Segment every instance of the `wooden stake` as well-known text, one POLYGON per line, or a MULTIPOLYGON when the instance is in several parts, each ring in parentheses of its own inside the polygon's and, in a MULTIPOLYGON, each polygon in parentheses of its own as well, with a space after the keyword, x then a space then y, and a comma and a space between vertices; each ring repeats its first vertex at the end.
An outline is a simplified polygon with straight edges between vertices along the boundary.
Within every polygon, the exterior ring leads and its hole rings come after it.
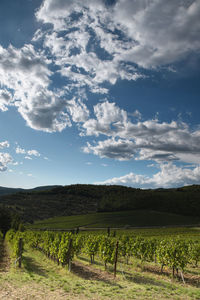
POLYGON ((70 273, 71 271, 71 258, 72 244, 72 239, 70 239, 69 243, 69 247, 67 255, 68 265, 68 269, 70 273))
POLYGON ((114 270, 114 278, 116 278, 117 265, 118 253, 118 247, 119 243, 117 240, 116 246, 115 255, 114 270))
POLYGON ((183 283, 185 284, 184 275, 183 277, 183 272, 182 271, 180 272, 183 283))
POLYGON ((19 240, 19 263, 18 264, 19 268, 21 268, 22 256, 23 241, 21 237, 19 240))

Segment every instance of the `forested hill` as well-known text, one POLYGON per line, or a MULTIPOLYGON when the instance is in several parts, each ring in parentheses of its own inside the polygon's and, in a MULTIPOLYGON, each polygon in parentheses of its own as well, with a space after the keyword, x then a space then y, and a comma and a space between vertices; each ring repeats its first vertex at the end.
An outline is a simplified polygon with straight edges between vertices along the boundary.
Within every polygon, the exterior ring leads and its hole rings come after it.
POLYGON ((37 191, 42 191, 51 189, 55 187, 59 187, 56 185, 52 185, 54 186, 41 186, 31 189, 14 188, 12 188, 4 187, 0 186, 0 196, 4 195, 8 195, 20 192, 26 192, 24 193, 28 192, 37 191))
POLYGON ((42 191, 36 189, 35 191, 25 191, 10 195, 5 195, 0 197, 0 204, 11 208, 18 212, 25 221, 31 221, 39 219, 43 219, 56 216, 82 214, 94 212, 129 210, 135 210, 140 209, 174 213, 182 215, 200 216, 200 186, 196 185, 173 189, 167 189, 143 190, 120 186, 90 185, 71 185, 67 186, 59 186, 42 191))

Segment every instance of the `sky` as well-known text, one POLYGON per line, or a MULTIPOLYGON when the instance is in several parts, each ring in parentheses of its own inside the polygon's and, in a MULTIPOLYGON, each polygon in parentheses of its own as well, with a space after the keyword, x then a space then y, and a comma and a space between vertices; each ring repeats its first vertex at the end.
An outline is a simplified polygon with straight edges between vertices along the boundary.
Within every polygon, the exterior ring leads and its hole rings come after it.
POLYGON ((43 185, 96 184, 117 184, 140 188, 168 188, 194 184, 200 184, 200 11, 200 0, 61 0, 0 0, 0 182, 0 186, 30 188, 43 185))

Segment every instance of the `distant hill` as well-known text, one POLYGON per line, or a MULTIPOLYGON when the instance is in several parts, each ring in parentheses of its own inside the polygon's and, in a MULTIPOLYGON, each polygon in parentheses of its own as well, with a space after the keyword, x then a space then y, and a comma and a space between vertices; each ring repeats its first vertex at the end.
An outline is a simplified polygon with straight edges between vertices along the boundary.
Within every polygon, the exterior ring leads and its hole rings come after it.
POLYGON ((48 190, 59 186, 57 185, 52 185, 48 186, 40 186, 35 188, 29 189, 16 188, 12 188, 4 187, 0 186, 0 196, 4 195, 8 195, 13 194, 20 192, 24 192, 39 191, 43 191, 48 190))
POLYGON ((20 188, 13 188, 1 187, 0 185, 0 197, 2 195, 6 195, 13 194, 19 192, 24 190, 20 188))
POLYGON ((162 212, 172 213, 180 215, 200 217, 200 185, 195 185, 186 187, 171 189, 152 189, 144 190, 121 186, 91 185, 86 185, 76 184, 78 185, 60 186, 50 186, 40 187, 30 190, 21 190, 14 194, 1 195, 0 200, 0 204, 17 212, 25 221, 30 222, 37 220, 45 219, 56 216, 64 216, 102 212, 107 212, 131 210, 152 210, 162 212))

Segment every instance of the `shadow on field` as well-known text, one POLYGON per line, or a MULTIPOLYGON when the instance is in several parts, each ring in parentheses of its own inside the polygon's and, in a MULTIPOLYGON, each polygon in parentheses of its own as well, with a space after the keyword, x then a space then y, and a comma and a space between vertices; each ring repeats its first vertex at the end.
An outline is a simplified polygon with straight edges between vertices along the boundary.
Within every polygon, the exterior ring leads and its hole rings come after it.
POLYGON ((72 267, 72 272, 76 275, 84 279, 88 280, 92 280, 101 281, 110 285, 115 286, 121 287, 115 280, 114 282, 113 274, 110 274, 104 271, 94 269, 92 266, 87 266, 82 264, 78 262, 73 262, 72 267))
POLYGON ((47 277, 47 274, 45 270, 38 265, 36 261, 32 258, 28 256, 24 256, 23 259, 23 263, 24 267, 29 274, 31 275, 32 273, 45 277, 47 277))
MULTIPOLYGON (((85 257, 80 256, 79 258, 83 261, 88 262, 86 263, 90 263, 90 259, 85 257)), ((95 260, 93 263, 94 267, 96 264, 98 266, 102 266, 103 264, 95 260)))
POLYGON ((165 284, 151 278, 148 278, 138 274, 131 274, 127 272, 124 272, 126 280, 130 281, 137 284, 148 285, 152 285, 160 287, 162 287, 166 288, 166 285, 165 284))
MULTIPOLYGON (((184 279, 186 283, 191 285, 193 286, 200 287, 200 277, 199 273, 194 271, 193 273, 188 272, 184 273, 184 279)), ((144 268, 143 266, 143 271, 150 272, 159 275, 170 277, 172 276, 171 271, 171 270, 166 269, 161 272, 160 268, 156 266, 145 266, 144 268)), ((180 271, 177 275, 176 273, 175 279, 182 282, 182 277, 181 279, 180 271)))

